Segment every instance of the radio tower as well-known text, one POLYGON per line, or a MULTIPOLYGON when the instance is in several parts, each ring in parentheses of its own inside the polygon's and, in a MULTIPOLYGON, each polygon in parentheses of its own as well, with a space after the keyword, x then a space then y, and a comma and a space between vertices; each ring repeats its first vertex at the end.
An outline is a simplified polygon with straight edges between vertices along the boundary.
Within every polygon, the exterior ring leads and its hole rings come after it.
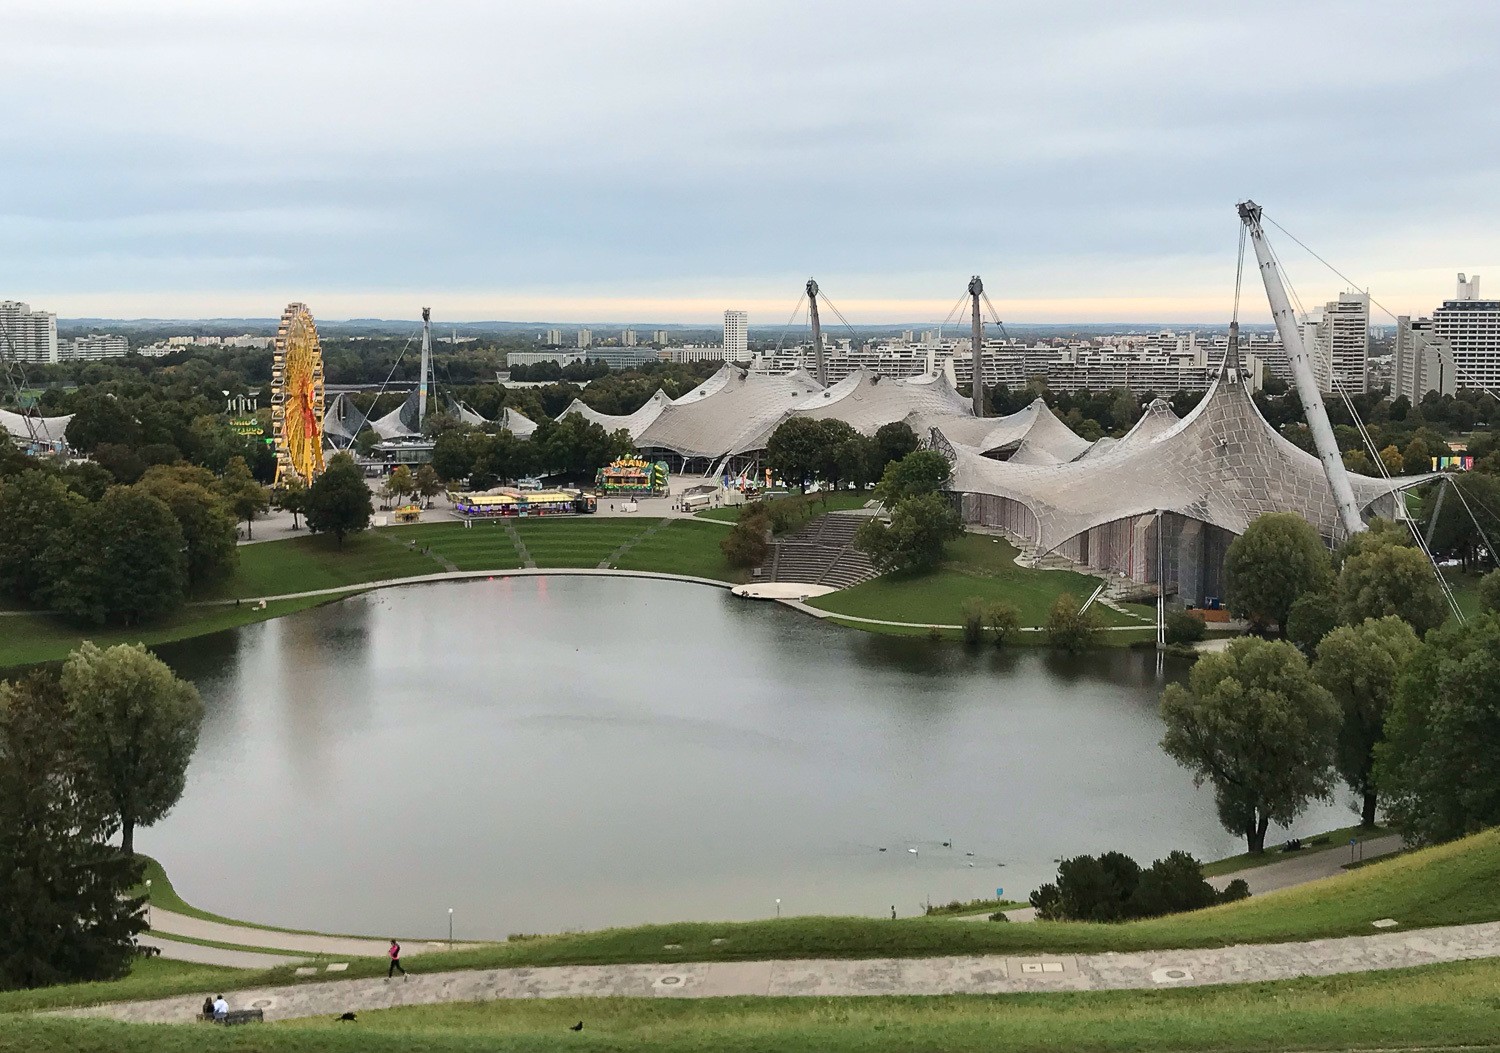
POLYGON ((420 373, 418 395, 418 430, 420 431, 425 419, 429 387, 429 379, 432 371, 431 350, 430 307, 422 307, 423 330, 422 335, 420 373))

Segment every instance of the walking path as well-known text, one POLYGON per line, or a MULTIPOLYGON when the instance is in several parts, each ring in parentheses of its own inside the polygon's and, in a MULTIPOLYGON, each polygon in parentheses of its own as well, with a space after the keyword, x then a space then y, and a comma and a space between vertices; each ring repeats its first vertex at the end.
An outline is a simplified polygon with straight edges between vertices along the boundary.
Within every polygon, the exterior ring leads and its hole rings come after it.
MULTIPOLYGON (((1213 886, 1221 890, 1236 878, 1244 878, 1253 896, 1317 880, 1338 874, 1350 861, 1349 845, 1341 845, 1329 849, 1286 854, 1285 858, 1277 862, 1207 879, 1213 886)), ((1404 845, 1399 834, 1367 839, 1355 850, 1359 859, 1367 860, 1399 852, 1404 845)))
MULTIPOLYGON (((859 617, 813 607, 794 599, 778 599, 779 603, 819 619, 835 619, 842 621, 867 624, 925 629, 958 630, 964 627, 958 624, 917 623, 859 617)), ((1138 631, 1151 625, 1106 626, 1100 627, 1105 631, 1138 631)), ((1023 626, 1017 631, 1026 632, 1044 632, 1046 628, 1039 626, 1023 626)))
MULTIPOLYGON (((1364 972, 1500 956, 1500 922, 1281 944, 1089 955, 977 956, 916 959, 807 960, 493 969, 414 975, 408 980, 359 979, 235 991, 231 1008, 262 1008, 268 1021, 424 1004, 521 998, 605 997, 840 996, 978 994, 1158 988, 1252 982, 1364 972)), ((57 1015, 106 1018, 141 1023, 190 1022, 201 1007, 202 994, 62 1011, 57 1015)))
MULTIPOLYGON (((152 935, 177 936, 220 943, 293 952, 306 955, 384 958, 388 947, 387 940, 379 939, 290 932, 211 921, 153 906, 150 919, 152 935)), ((403 940, 403 955, 413 955, 446 948, 447 944, 428 941, 407 943, 403 940)), ((168 954, 164 947, 164 957, 178 958, 178 948, 191 947, 195 951, 215 950, 192 944, 177 943, 168 954)), ((192 961, 205 960, 200 958, 183 958, 192 961)))
POLYGON ((275 954, 233 948, 210 947, 168 939, 147 933, 136 937, 138 945, 157 948, 164 959, 200 964, 243 969, 264 969, 306 961, 305 956, 275 954))

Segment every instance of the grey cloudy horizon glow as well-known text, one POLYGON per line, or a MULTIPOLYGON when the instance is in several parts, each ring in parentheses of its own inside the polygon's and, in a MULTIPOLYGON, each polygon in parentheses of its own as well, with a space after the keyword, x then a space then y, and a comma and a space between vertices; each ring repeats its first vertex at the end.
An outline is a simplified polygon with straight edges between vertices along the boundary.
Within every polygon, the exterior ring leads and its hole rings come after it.
MULTIPOLYGON (((1050 3, 837 3, 556 0, 545 5, 439 0, 422 5, 274 0, 9 0, 4 18, 7 61, 0 69, 9 144, 0 156, 0 294, 70 317, 274 317, 288 300, 307 301, 320 318, 412 318, 425 303, 443 320, 712 323, 729 307, 750 310, 752 326, 784 323, 810 274, 856 325, 942 318, 976 272, 1007 322, 1199 322, 1228 317, 1232 305, 1238 200, 1249 197, 1397 313, 1425 314, 1453 292, 1454 272, 1493 274, 1482 291, 1500 293, 1495 92, 1500 8, 1452 3, 1050 3)), ((1308 307, 1332 298, 1346 285, 1279 236, 1289 273, 1308 307)), ((1252 271, 1242 318, 1268 319, 1252 271)))

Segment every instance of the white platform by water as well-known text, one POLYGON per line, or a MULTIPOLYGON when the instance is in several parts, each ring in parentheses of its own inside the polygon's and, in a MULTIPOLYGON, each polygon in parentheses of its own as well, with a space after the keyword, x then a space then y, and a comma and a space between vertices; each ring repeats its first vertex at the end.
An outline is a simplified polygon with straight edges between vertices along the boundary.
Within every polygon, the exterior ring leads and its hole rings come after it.
POLYGON ((731 591, 735 595, 747 598, 769 600, 804 600, 837 591, 836 587, 808 583, 788 582, 766 582, 735 586, 731 591))

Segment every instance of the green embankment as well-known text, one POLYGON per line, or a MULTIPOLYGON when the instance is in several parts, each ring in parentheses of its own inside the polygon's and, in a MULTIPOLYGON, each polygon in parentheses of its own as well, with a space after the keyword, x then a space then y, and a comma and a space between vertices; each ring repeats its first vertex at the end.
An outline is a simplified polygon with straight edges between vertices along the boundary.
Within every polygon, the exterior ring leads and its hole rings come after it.
POLYGON ((239 547, 238 573, 216 594, 226 597, 274 596, 433 573, 444 569, 435 561, 406 545, 394 544, 383 535, 385 531, 370 531, 347 536, 341 547, 332 535, 314 535, 239 547))
MULTIPOLYGON (((737 923, 676 923, 551 936, 423 954, 419 961, 421 971, 618 963, 830 958, 919 957, 950 955, 1122 952, 1289 941, 1374 933, 1373 920, 1395 918, 1403 931, 1422 927, 1500 920, 1500 829, 1458 841, 1383 861, 1321 881, 1189 914, 1114 925, 1082 923, 989 923, 929 917, 896 920, 847 917, 804 917, 737 923)), ((0 1010, 118 1000, 108 985, 79 985, 0 994, 0 1010)), ((238 972, 222 986, 236 988, 299 982, 288 966, 264 972, 238 972)), ((198 990, 196 986, 167 977, 146 991, 134 976, 130 997, 164 996, 198 990)), ((348 978, 383 975, 383 961, 351 958, 348 978)))
POLYGON ((574 999, 463 1003, 360 1012, 354 1025, 323 1018, 227 1029, 198 1025, 146 1026, 0 1015, 0 1050, 39 1053, 422 1053, 539 1052, 563 1048, 660 1053, 868 1053, 876 1051, 941 1050, 950 1053, 1053 1053, 1057 1051, 1252 1051, 1449 1048, 1494 1049, 1500 1029, 1500 962, 1480 961, 1385 972, 1225 987, 1032 995, 844 998, 574 999), (582 1032, 567 1030, 582 1019, 582 1032))
MULTIPOLYGON (((1019 550, 1002 538, 971 533, 948 545, 948 558, 934 571, 919 574, 897 573, 877 578, 854 587, 809 601, 810 605, 841 615, 922 624, 958 625, 964 603, 973 597, 1016 607, 1022 626, 1042 626, 1056 597, 1069 592, 1081 602, 1096 589, 1101 579, 1072 571, 1027 569, 1014 564, 1019 550)), ((1155 612, 1145 607, 1134 608, 1142 619, 1131 618, 1103 605, 1096 605, 1103 625, 1146 625, 1154 639, 1155 612)))
POLYGON ((1275 846, 1260 854, 1245 853, 1206 863, 1202 869, 1205 877, 1228 875, 1318 853, 1337 850, 1350 853, 1350 839, 1363 842, 1389 835, 1394 832, 1381 826, 1368 830, 1356 825, 1302 838, 1304 847, 1294 855, 1277 851, 1275 846))

